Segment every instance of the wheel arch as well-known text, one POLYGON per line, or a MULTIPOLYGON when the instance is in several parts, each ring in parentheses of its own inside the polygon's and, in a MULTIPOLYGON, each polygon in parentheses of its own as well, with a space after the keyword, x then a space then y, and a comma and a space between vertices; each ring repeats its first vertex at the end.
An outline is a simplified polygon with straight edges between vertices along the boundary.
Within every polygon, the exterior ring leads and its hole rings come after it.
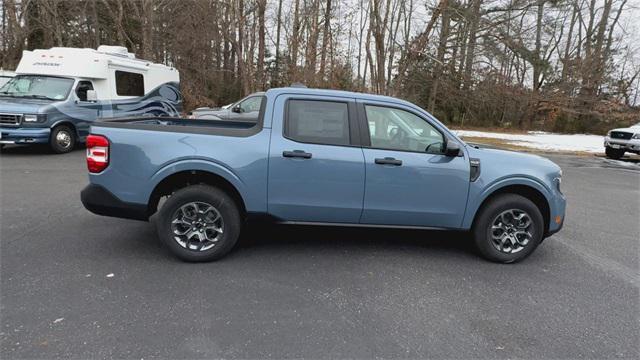
POLYGON ((150 216, 157 212, 159 203, 162 197, 170 195, 174 192, 190 185, 203 184, 213 186, 221 189, 231 196, 236 203, 242 215, 246 217, 247 211, 246 203, 240 192, 235 185, 221 175, 205 170, 183 170, 169 175, 164 178, 156 185, 151 193, 147 207, 148 216, 150 216))
POLYGON ((77 142, 80 138, 79 130, 76 126, 71 120, 67 119, 61 119, 63 120, 59 120, 50 126, 51 130, 52 130, 57 127, 63 125, 70 127, 74 132, 76 136, 76 140, 77 142))
POLYGON ((544 232, 547 233, 550 227, 551 215, 551 207, 548 199, 542 191, 534 186, 528 184, 516 183, 498 187, 488 192, 475 211, 470 227, 473 228, 476 220, 481 212, 491 200, 503 194, 516 194, 524 197, 533 202, 540 211, 543 217, 544 223, 544 232))
POLYGON ((538 208, 544 220, 544 232, 548 233, 551 223, 551 212, 553 207, 551 190, 541 183, 536 179, 527 177, 511 177, 499 180, 485 187, 476 197, 476 202, 470 199, 463 225, 464 229, 469 229, 473 227, 478 216, 487 203, 496 197, 503 194, 516 194, 524 197, 532 201, 538 208))

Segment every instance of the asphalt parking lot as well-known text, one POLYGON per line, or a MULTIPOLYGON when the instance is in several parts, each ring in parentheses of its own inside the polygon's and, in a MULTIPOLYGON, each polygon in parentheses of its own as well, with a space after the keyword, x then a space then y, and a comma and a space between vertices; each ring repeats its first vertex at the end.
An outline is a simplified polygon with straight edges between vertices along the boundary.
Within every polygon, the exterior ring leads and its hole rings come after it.
POLYGON ((52 155, 39 148, 8 148, 0 156, 0 308, 1 358, 302 358, 640 358, 640 326, 639 258, 640 250, 640 164, 636 161, 616 162, 597 157, 552 156, 564 171, 563 188, 569 203, 564 230, 545 241, 531 257, 515 266, 489 263, 476 256, 464 233, 258 226, 243 234, 239 247, 220 262, 192 265, 175 260, 156 239, 154 227, 147 223, 96 216, 83 209, 78 193, 88 183, 82 149, 66 155, 52 155))

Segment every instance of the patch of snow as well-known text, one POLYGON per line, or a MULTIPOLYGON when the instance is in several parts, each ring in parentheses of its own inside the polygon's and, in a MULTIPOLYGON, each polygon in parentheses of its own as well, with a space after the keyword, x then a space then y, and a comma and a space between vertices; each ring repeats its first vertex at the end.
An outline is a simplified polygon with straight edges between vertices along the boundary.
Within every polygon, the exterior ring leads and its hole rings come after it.
POLYGON ((479 137, 506 140, 508 144, 549 151, 574 151, 596 153, 604 153, 604 137, 598 135, 576 134, 559 134, 536 131, 532 131, 525 134, 515 134, 475 131, 459 130, 455 133, 461 137, 479 137))
POLYGON ((112 273, 110 273, 105 276, 108 278, 114 277, 114 274, 112 273))
POLYGON ((58 318, 53 321, 54 324, 57 323, 61 322, 65 319, 63 318, 58 318))
POLYGON ((638 163, 625 161, 619 160, 607 159, 603 159, 605 163, 622 167, 634 169, 637 169, 640 164, 640 162, 638 163))

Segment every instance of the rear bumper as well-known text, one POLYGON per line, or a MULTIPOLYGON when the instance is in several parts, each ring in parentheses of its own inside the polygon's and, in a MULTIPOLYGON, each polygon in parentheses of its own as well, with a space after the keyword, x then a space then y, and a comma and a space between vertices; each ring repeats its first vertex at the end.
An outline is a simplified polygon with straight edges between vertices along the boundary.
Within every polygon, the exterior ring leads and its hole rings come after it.
POLYGON ((44 143, 48 143, 51 131, 50 128, 18 128, 0 127, 0 144, 21 144, 44 143))
POLYGON ((142 204, 130 203, 124 202, 119 199, 109 191, 100 185, 92 184, 88 184, 81 192, 81 201, 86 209, 95 214, 106 216, 148 221, 147 205, 142 204))

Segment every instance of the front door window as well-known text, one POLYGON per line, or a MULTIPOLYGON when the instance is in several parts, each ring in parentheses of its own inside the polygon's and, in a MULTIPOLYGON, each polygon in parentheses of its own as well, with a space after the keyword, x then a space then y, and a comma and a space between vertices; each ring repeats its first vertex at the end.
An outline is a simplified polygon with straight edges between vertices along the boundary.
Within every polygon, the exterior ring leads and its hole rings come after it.
POLYGON ((374 148, 418 152, 426 152, 435 154, 439 154, 443 152, 444 146, 443 135, 425 120, 407 111, 393 108, 369 105, 365 105, 366 115, 369 126, 371 145, 374 148))

